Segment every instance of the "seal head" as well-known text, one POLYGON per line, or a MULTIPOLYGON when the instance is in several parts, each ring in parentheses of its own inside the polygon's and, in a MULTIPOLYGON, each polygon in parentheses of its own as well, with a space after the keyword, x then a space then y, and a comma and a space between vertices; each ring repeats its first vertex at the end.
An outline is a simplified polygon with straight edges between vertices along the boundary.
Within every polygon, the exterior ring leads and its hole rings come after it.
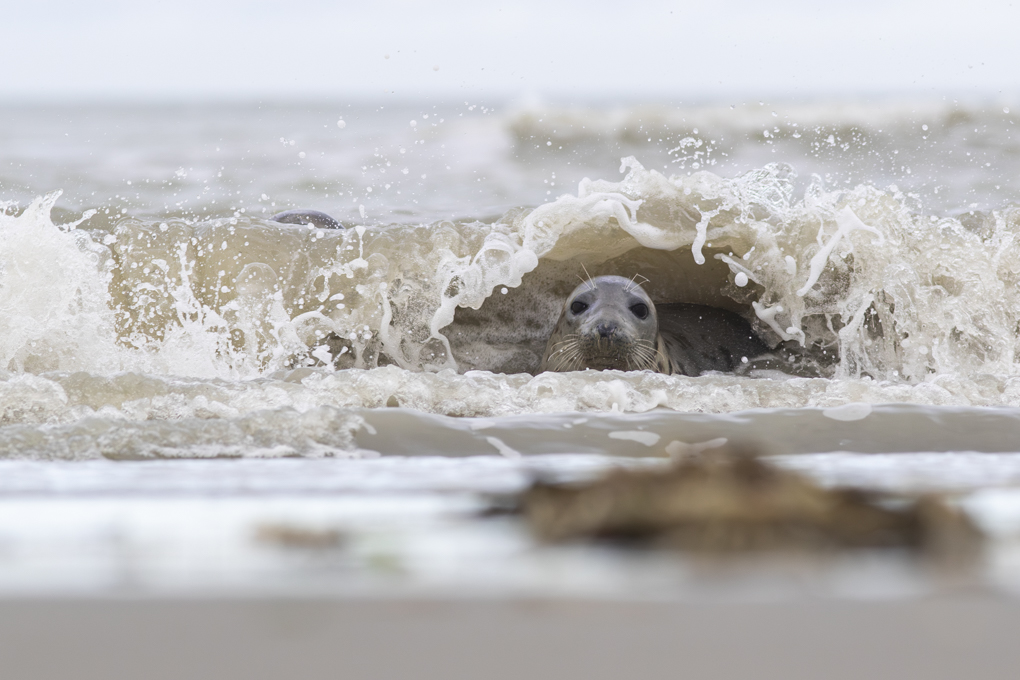
POLYGON ((645 291, 633 281, 619 276, 600 276, 581 284, 567 298, 555 329, 548 343, 540 371, 609 370, 650 370, 669 373, 668 358, 662 351, 655 306, 645 291))
POLYGON ((770 357, 769 350, 745 319, 730 311, 697 304, 674 303, 655 305, 642 287, 633 281, 619 276, 600 276, 578 286, 567 299, 544 354, 540 371, 611 370, 650 370, 661 373, 697 376, 707 372, 741 372, 757 367, 753 360, 770 357))

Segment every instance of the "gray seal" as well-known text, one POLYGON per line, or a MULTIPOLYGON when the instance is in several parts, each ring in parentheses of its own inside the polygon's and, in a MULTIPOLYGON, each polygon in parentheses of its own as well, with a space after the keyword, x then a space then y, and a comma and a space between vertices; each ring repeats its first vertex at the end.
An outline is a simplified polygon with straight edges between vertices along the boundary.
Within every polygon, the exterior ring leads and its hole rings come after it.
POLYGON ((319 228, 338 229, 343 229, 344 225, 326 213, 319 211, 307 209, 296 209, 281 212, 273 216, 271 220, 279 223, 305 225, 311 225, 319 228))
POLYGON ((710 371, 731 372, 768 353, 769 349, 754 333, 747 321, 732 312, 702 305, 679 303, 655 305, 642 287, 632 280, 617 276, 599 276, 579 285, 567 299, 555 328, 548 342, 540 370, 561 372, 587 369, 602 370, 649 370, 661 373, 694 376, 710 371))

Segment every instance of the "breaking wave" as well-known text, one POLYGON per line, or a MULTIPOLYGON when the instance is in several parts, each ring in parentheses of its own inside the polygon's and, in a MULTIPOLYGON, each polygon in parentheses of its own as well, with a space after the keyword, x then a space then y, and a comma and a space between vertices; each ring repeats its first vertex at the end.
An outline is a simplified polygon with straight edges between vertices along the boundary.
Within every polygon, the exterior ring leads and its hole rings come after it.
MULTIPOLYGON (((243 215, 210 221, 123 219, 91 230, 87 219, 55 225, 51 212, 58 193, 39 198, 20 214, 9 208, 0 217, 0 423, 63 427, 95 417, 123 420, 227 418, 231 423, 230 447, 251 446, 252 413, 281 408, 284 420, 320 409, 400 406, 437 413, 472 416, 576 410, 646 411, 654 408, 714 412, 763 407, 831 406, 852 401, 903 401, 925 404, 1020 405, 1020 375, 1016 362, 1020 315, 1016 291, 1020 275, 1020 210, 1015 205, 955 218, 921 214, 896 190, 864 185, 834 190, 816 176, 800 191, 792 167, 774 163, 731 179, 703 171, 669 177, 623 158, 623 180, 583 180, 577 190, 532 209, 511 210, 493 222, 447 221, 417 225, 364 224, 337 231, 279 224, 243 215), (564 297, 586 273, 647 277, 646 288, 656 302, 694 302, 728 308, 745 316, 771 345, 809 363, 813 370, 743 377, 712 375, 695 378, 617 372, 533 375, 564 297)), ((255 447, 288 455, 350 448, 350 440, 323 443, 309 434, 285 451, 283 434, 255 447)), ((144 451, 149 431, 137 430, 131 446, 144 451)), ((195 446, 213 436, 195 424, 195 446)))

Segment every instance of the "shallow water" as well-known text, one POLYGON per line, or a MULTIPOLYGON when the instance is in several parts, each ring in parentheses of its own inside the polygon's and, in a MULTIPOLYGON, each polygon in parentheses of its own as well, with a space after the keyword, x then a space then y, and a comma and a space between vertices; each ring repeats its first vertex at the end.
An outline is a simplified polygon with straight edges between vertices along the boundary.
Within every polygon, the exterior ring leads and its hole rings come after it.
POLYGON ((1020 496, 1013 486, 1020 475, 1019 454, 897 454, 888 456, 841 453, 776 458, 777 462, 830 484, 862 484, 902 491, 952 491, 992 540, 973 568, 965 573, 946 573, 896 552, 868 551, 811 558, 766 556, 740 563, 699 559, 669 552, 623 551, 602 545, 538 545, 515 517, 485 514, 494 499, 520 490, 536 476, 571 481, 588 479, 616 465, 662 465, 662 460, 638 461, 586 454, 542 455, 514 461, 500 456, 384 458, 369 460, 173 461, 140 463, 0 461, 0 596, 21 593, 191 594, 486 597, 499 596, 665 599, 846 599, 857 600, 917 598, 966 586, 1000 594, 1020 593, 1020 496))
MULTIPOLYGON (((4 106, 0 112, 0 354, 0 502, 39 517, 41 542, 71 515, 94 517, 46 549, 86 555, 117 514, 129 511, 157 524, 180 510, 180 537, 217 512, 238 513, 231 540, 248 541, 255 510, 242 495, 287 496, 279 508, 309 507, 316 518, 352 493, 385 492, 398 515, 419 502, 477 509, 479 493, 514 490, 525 480, 529 456, 548 453, 543 474, 567 476, 609 464, 651 464, 714 438, 756 442, 828 483, 852 483, 896 491, 934 488, 969 494, 990 524, 1012 517, 1009 506, 987 500, 982 489, 1014 486, 1019 396, 1020 282, 1020 107, 1006 102, 931 101, 796 104, 735 102, 731 105, 488 103, 469 102, 4 106), (644 372, 537 374, 538 363, 564 297, 586 273, 643 276, 654 301, 712 304, 742 313, 789 364, 748 375, 666 376, 644 372), (299 207, 328 211, 347 228, 328 230, 270 222, 274 212, 299 207), (196 507, 126 496, 186 492, 196 507), (425 456, 501 456, 442 462, 425 456), (297 500, 309 493, 335 494, 334 500, 297 500)), ((512 523, 482 525, 463 520, 475 550, 518 531, 514 551, 528 544, 512 523)), ((184 538, 159 559, 173 560, 197 548, 184 538)), ((109 553, 98 573, 127 563, 126 553, 109 553)), ((227 561, 235 567, 253 558, 246 547, 227 561)))

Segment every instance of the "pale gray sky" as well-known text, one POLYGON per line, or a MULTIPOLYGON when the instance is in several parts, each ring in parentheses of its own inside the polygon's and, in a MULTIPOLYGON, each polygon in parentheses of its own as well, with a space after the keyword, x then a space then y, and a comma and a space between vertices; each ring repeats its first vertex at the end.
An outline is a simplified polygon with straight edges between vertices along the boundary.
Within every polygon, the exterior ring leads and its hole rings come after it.
POLYGON ((659 2, 516 0, 512 2, 406 1, 328 2, 316 0, 242 2, 238 0, 163 0, 141 1, 0 0, 5 25, 0 46, 0 98, 161 97, 339 97, 384 95, 482 99, 535 94, 549 99, 636 96, 691 100, 718 100, 736 96, 803 98, 861 93, 1011 96, 1020 91, 1020 1, 868 0, 839 3, 810 0, 659 2))

